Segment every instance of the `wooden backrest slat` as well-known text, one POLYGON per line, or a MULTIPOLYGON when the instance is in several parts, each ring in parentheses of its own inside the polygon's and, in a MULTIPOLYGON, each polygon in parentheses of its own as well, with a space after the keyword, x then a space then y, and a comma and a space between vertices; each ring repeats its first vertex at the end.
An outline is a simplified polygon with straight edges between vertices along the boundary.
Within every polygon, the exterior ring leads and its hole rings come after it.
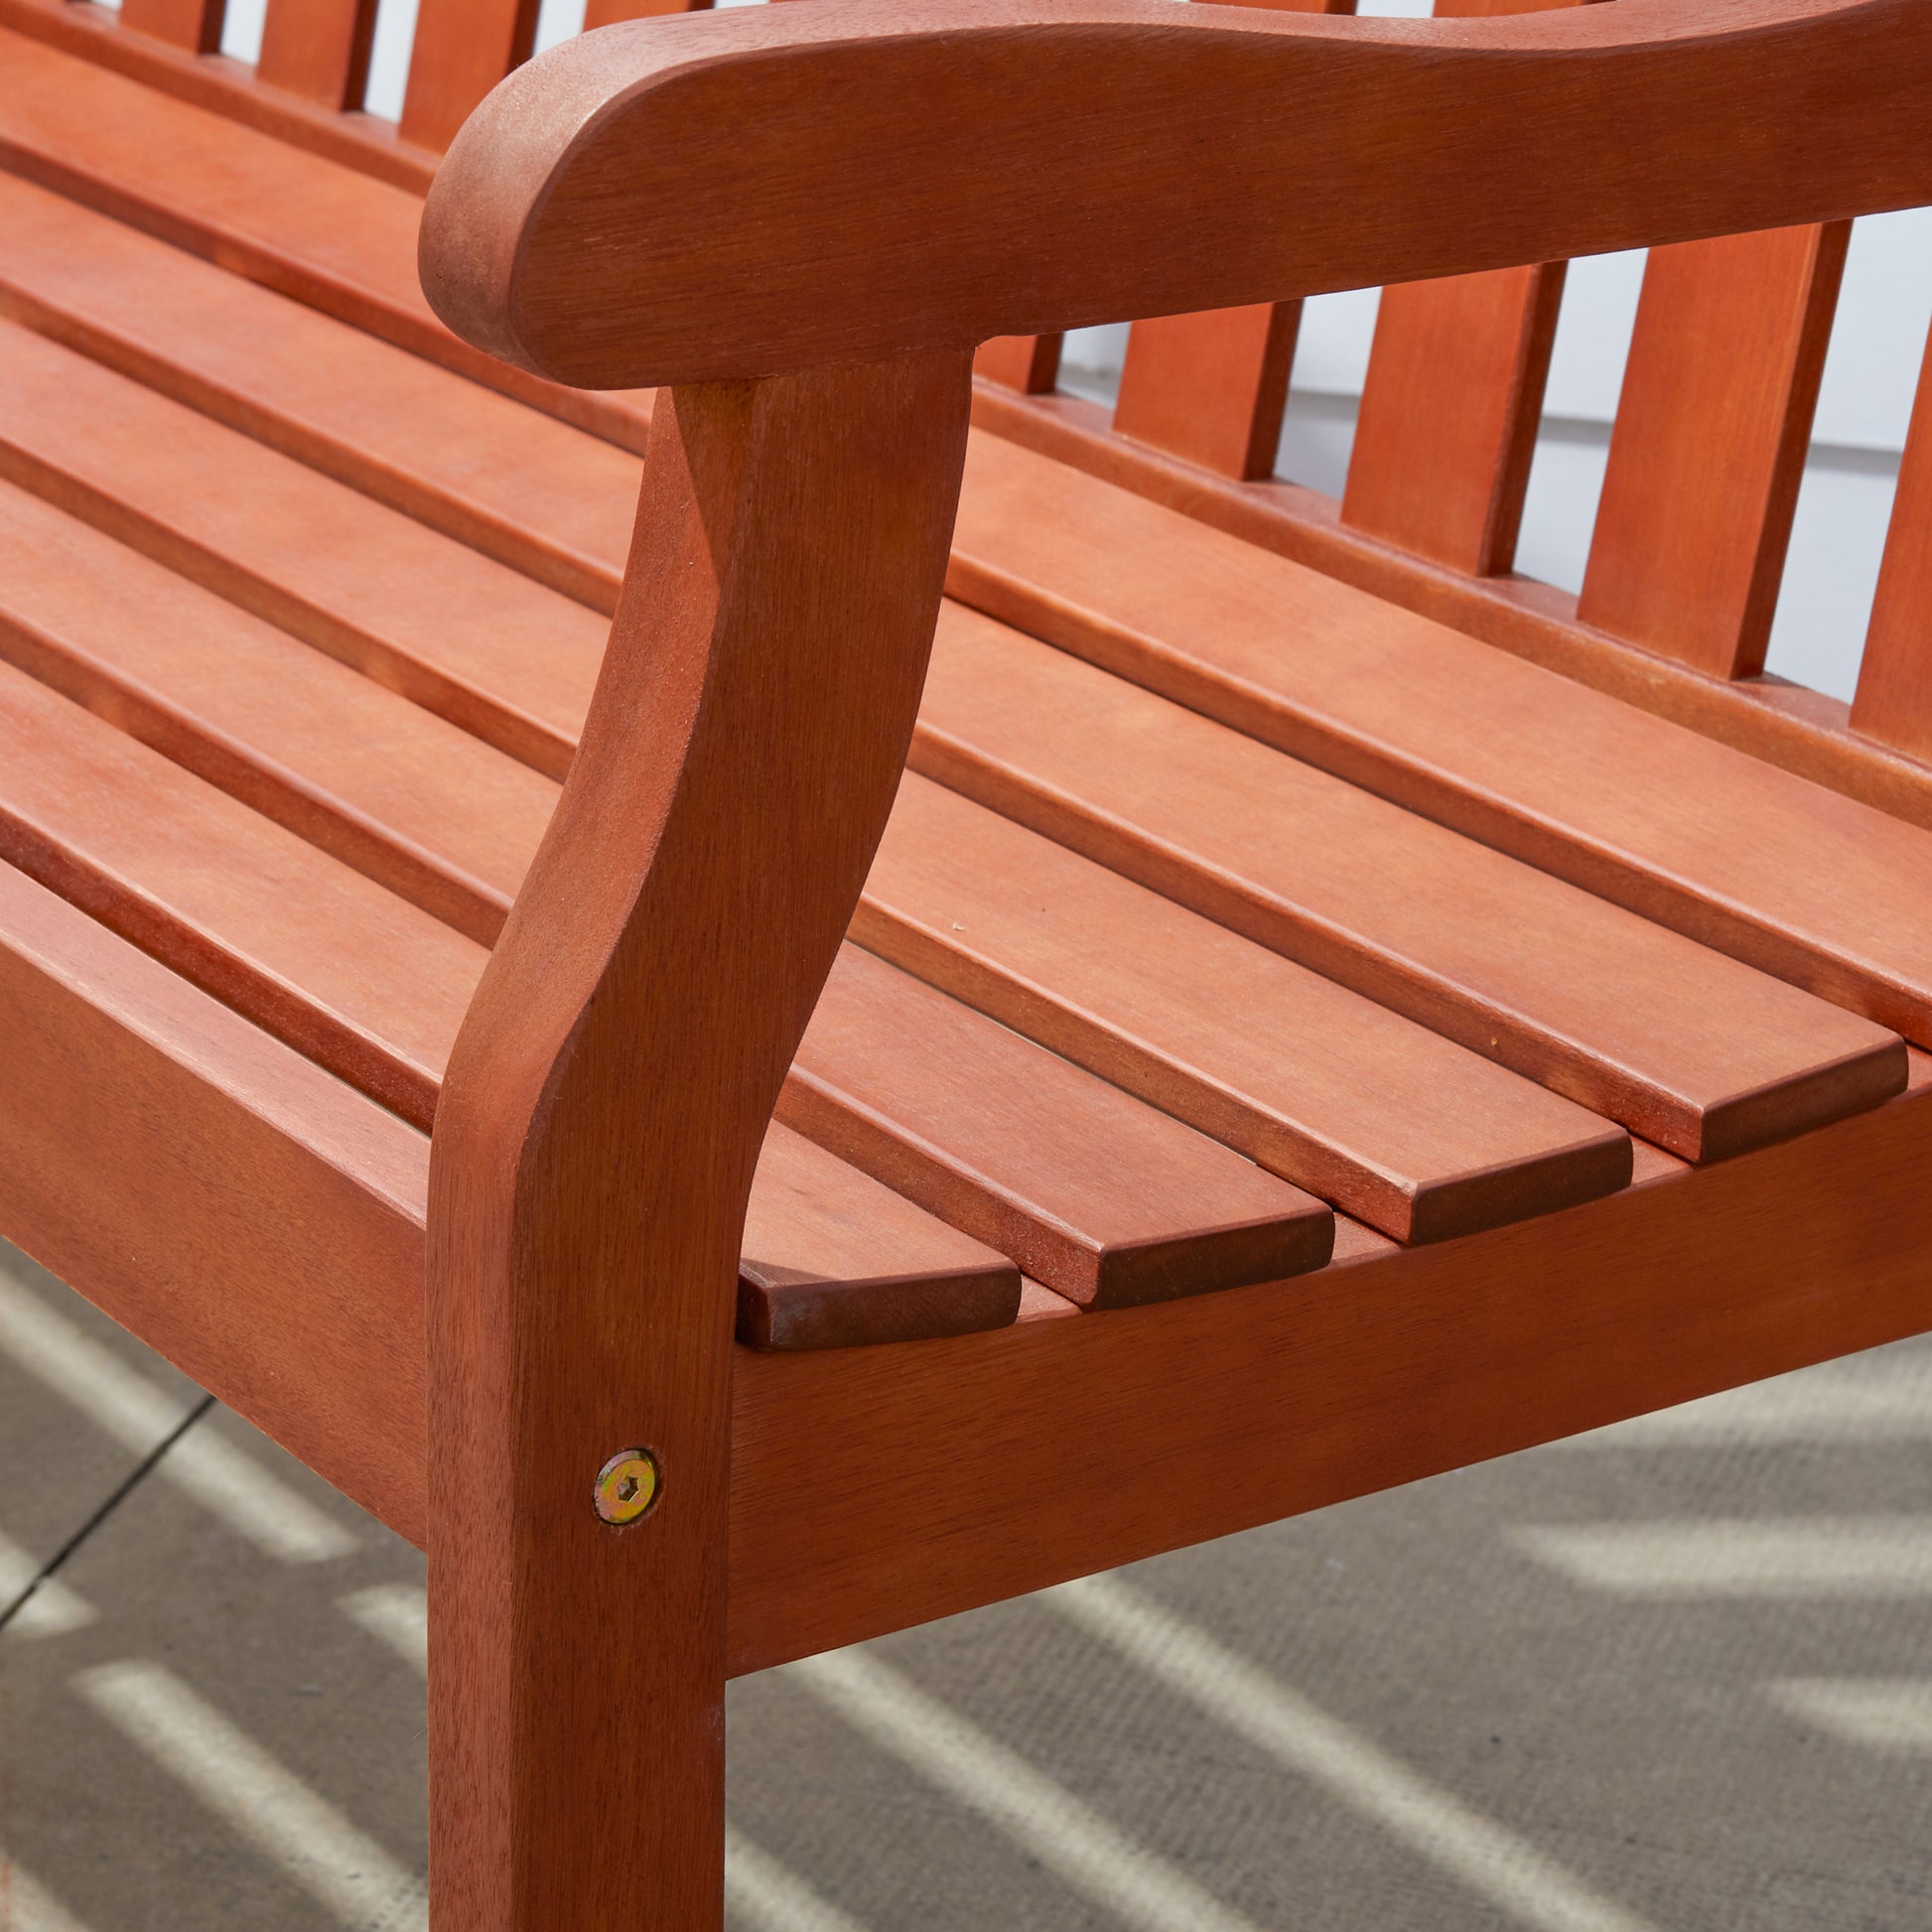
POLYGON ((1930 339, 1899 474, 1889 531, 1852 713, 1853 729, 1919 758, 1932 759, 1932 343, 1930 339))
POLYGON ((1148 320, 1133 325, 1113 424, 1115 432, 1244 482, 1268 477, 1274 470, 1302 305, 1291 301, 1148 320))
MULTIPOLYGON (((1506 574, 1513 563, 1564 280, 1561 263, 1393 286, 1383 291, 1343 501, 1342 520, 1362 532, 1470 575, 1506 574)), ((1589 4, 1591 0, 1436 0, 1438 17, 1487 17, 1589 4)))
MULTIPOLYGON (((1136 322, 1130 333, 1113 425, 1117 433, 1240 481, 1262 480, 1273 473, 1302 306, 1297 301, 1157 318, 1136 322)), ((1352 15, 1356 0, 1239 0, 1271 10, 1352 15)))
POLYGON ((1513 564, 1563 288, 1565 264, 1557 263, 1388 287, 1383 294, 1341 511, 1343 521, 1362 532, 1470 575, 1506 574, 1513 564))
POLYGON ((1753 677, 1763 666, 1850 232, 1848 221, 1751 233, 1653 249, 1647 267, 1579 612, 1580 621, 1719 676, 1753 677))
POLYGON ((712 0, 587 0, 584 28, 586 32, 633 18, 709 9, 712 0))
POLYGON ((225 0, 123 0, 120 16, 122 26, 196 54, 218 52, 225 14, 225 0))
POLYGON ((1058 333, 1039 336, 1015 336, 994 338, 979 346, 974 359, 974 373, 1024 394, 1047 394, 1055 388, 1063 339, 1058 333))
POLYGON ((400 126, 404 139, 434 150, 446 149, 477 105, 510 70, 529 58, 533 45, 538 11, 537 0, 421 0, 400 126))
POLYGON ((365 91, 376 11, 374 0, 268 0, 257 71, 259 79, 330 108, 345 111, 361 108, 365 91))

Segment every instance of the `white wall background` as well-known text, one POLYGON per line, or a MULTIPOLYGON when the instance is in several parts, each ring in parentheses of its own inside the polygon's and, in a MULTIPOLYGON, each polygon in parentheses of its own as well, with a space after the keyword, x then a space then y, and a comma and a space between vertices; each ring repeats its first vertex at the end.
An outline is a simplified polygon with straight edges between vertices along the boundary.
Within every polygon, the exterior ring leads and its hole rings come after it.
MULTIPOLYGON (((1890 510, 1898 457, 1932 318, 1932 208, 1863 219, 1855 228, 1771 651, 1770 669, 1841 697, 1850 697, 1890 510)), ((1580 587, 1641 280, 1640 252, 1579 260, 1570 270, 1519 552, 1519 569, 1573 590, 1580 587)), ((1342 485, 1379 296, 1369 290, 1317 298, 1305 306, 1280 464, 1281 474, 1336 494, 1342 485)), ((368 99, 370 111, 393 118, 399 113, 417 0, 379 0, 368 99)), ((1117 383, 1126 327, 1079 331, 1068 339, 1061 382, 1075 390, 1109 400, 1117 383)), ((259 49, 264 0, 229 0, 223 51, 252 63, 259 49)), ((585 0, 541 0, 537 45, 547 47, 581 30, 585 0)), ((1431 0, 1358 0, 1361 15, 1426 15, 1431 0)))

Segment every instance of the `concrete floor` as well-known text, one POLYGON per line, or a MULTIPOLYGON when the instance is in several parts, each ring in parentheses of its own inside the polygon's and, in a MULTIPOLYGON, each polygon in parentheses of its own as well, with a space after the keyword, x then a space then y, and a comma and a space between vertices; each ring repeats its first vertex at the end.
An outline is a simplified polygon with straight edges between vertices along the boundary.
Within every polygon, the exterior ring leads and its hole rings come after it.
MULTIPOLYGON (((734 1685, 731 1697, 732 1922, 745 1932, 1336 1928, 1887 1932, 1932 1926, 1932 1347, 1921 1341, 1303 1519, 734 1685)), ((0 1610, 186 1418, 196 1418, 0 1632, 0 1932, 372 1931, 423 1925, 422 1561, 223 1411, 32 1264, 0 1249, 0 1610)))

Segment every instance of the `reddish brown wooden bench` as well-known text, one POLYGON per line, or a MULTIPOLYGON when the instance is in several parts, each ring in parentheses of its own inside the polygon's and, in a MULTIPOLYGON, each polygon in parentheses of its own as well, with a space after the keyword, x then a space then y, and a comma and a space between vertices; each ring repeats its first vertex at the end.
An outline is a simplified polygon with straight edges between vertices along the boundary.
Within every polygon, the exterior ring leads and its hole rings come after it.
POLYGON ((272 0, 258 72, 219 58, 212 0, 0 2, 0 1228, 431 1555, 434 1911, 440 1932, 717 1924, 725 1678, 1932 1326, 1932 382, 1920 400, 1855 707, 1760 675, 1850 216, 1932 202, 1932 11, 1919 0, 1641 0, 1491 22, 1369 23, 1116 0, 852 1, 619 25, 525 65, 534 10, 513 0, 425 0, 400 131, 358 112, 373 9, 363 0, 272 0), (1654 243, 1587 582, 1579 600, 1510 574, 1565 258, 1654 243), (1347 491, 1338 503, 1270 476, 1300 296, 1382 283, 1387 285, 1347 491), (1050 391, 1058 330, 1142 316, 1113 416, 1050 391))

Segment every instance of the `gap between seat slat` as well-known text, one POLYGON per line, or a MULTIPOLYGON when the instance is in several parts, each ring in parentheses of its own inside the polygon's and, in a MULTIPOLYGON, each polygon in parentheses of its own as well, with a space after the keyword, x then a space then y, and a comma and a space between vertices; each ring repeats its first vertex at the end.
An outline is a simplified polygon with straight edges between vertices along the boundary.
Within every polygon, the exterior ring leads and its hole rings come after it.
MULTIPOLYGON (((1314 911, 1306 898, 1310 882, 1239 886, 1232 894, 1209 882, 1227 871, 1193 850, 1173 863, 1146 856, 1173 843, 1172 828, 1148 827, 1147 845, 1091 844, 1096 784, 1104 792, 1107 756, 1069 795, 1044 776, 1024 801, 983 789, 1002 728, 996 715, 980 719, 977 755, 960 766, 929 699, 915 761, 1089 852, 1261 940, 1576 1098, 1694 1159, 1728 1153, 1880 1098, 1895 1083, 1897 1051, 1878 1032, 1830 1013, 1777 987, 1580 895, 1440 834, 1431 846, 1432 829, 1240 742, 1206 759, 1209 770, 1232 761, 1248 772, 1253 788, 1247 811, 1294 779, 1275 807, 1292 815, 1309 811, 1308 786, 1325 784, 1339 814, 1324 837, 1308 826, 1298 844, 1310 851, 1346 842, 1353 815, 1381 810, 1394 821, 1395 835, 1374 834, 1370 845, 1419 877, 1491 867, 1477 899, 1495 908, 1498 890, 1514 908, 1506 916, 1493 908, 1449 975, 1417 951, 1414 926, 1394 950, 1358 918, 1314 911), (1511 928, 1545 932, 1547 955, 1573 950, 1578 926, 1594 937, 1587 970, 1523 975, 1490 945, 1492 927, 1511 928), (1732 1052, 1710 1054, 1706 1014, 1727 1011, 1732 1052), (1656 1013, 1663 1030, 1640 1040, 1632 1031, 1633 1013, 1656 1013)), ((196 450, 202 468, 246 477, 250 465, 271 467, 291 485, 329 494, 329 485, 138 390, 111 407, 102 395, 98 415, 120 423, 150 417, 138 432, 142 444, 196 450)), ((448 434, 427 463, 448 465, 459 490, 468 476, 485 475, 518 463, 515 423, 500 420, 506 405, 479 396, 485 407, 466 421, 452 408, 435 419, 448 434)), ((1118 685, 1110 702, 1135 707, 1168 739, 1163 748, 1122 749, 1120 767, 1149 770, 1152 785, 1179 761, 1190 720, 1157 700, 1118 685)), ((1082 675, 1070 661, 1031 645, 993 681, 1038 679, 1057 663, 1061 682, 1082 675)), ((528 691, 524 701, 555 716, 566 749, 584 701, 581 688, 552 697, 528 691)), ((975 621, 950 611, 942 620, 936 690, 950 655, 972 650, 975 621)), ((180 310, 212 327, 220 314, 205 291, 192 303, 184 292, 165 285, 158 311, 180 310)), ((498 869, 490 903, 478 908, 464 928, 487 940, 513 880, 498 869)), ((287 305, 176 256, 177 279, 224 282, 254 304, 287 305)), ((376 392, 391 393, 384 368, 400 358, 380 345, 356 340, 376 392)), ((125 384, 75 362, 61 385, 63 395, 125 384)), ((126 490, 125 475, 140 469, 138 457, 94 462, 100 488, 126 490)), ((527 521, 540 521, 550 496, 541 470, 526 466, 517 474, 531 489, 527 521)), ((1453 893, 1445 908, 1448 944, 1472 921, 1453 893)), ((1066 693, 1041 693, 1042 717, 1080 704, 1066 693)), ((44 450, 65 449, 57 412, 38 438, 44 450)), ((367 551, 384 555, 394 518, 364 541, 367 551)), ((352 409, 338 434, 350 440, 361 433, 365 416, 352 409)), ((556 427, 569 442, 550 456, 561 465, 586 439, 556 427)), ((150 491, 156 501, 172 505, 188 492, 163 485, 150 491)), ((292 515, 297 523, 327 527, 333 512, 292 515)), ((416 384, 454 381, 412 363, 416 384)), ((96 332, 107 327, 96 301, 86 314, 96 332)), ((276 494, 272 483, 243 490, 249 498, 276 494)), ((341 328, 306 316, 305 322, 341 339, 341 328)), ((340 341, 327 359, 339 367, 349 351, 340 341)), ((613 551, 620 520, 611 516, 606 537, 613 551)), ((224 556, 232 540, 201 546, 224 556)), ((136 277, 134 289, 150 288, 157 277, 136 277)), ((427 472, 417 478, 421 490, 434 488, 427 472)), ((172 344, 186 332, 180 326, 164 333, 172 344)), ((1389 904, 1399 908, 1409 890, 1403 887, 1389 904)), ((440 558, 447 572, 462 556, 440 558)), ((115 282, 123 307, 130 295, 115 282)), ((310 435, 325 433, 319 417, 310 435)))

